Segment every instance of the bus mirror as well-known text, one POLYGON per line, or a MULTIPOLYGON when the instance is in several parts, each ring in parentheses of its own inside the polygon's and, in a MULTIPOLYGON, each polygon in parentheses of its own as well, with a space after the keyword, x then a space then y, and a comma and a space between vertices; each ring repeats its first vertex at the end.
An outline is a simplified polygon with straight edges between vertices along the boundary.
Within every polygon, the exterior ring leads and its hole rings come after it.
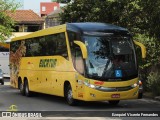
POLYGON ((83 58, 86 59, 88 57, 87 54, 87 49, 84 43, 80 41, 74 41, 74 43, 78 45, 79 46, 80 46, 82 53, 83 58))
POLYGON ((140 47, 141 48, 142 58, 146 58, 146 48, 143 44, 139 42, 134 40, 134 43, 140 47))

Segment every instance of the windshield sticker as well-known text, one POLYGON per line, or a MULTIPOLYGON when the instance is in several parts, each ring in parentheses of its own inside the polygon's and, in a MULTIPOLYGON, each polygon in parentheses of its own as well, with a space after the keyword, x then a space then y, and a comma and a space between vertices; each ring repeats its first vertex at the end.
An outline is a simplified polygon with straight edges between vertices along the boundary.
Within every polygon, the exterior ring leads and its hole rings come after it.
POLYGON ((115 70, 115 77, 122 77, 122 71, 120 70, 115 70))
POLYGON ((85 45, 88 46, 88 42, 86 41, 85 40, 85 45))

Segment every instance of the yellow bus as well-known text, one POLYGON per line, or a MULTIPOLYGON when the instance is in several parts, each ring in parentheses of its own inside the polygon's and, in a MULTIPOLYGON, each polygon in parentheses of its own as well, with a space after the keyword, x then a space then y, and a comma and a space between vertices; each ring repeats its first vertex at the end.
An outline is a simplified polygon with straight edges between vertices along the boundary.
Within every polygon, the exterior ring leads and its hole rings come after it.
POLYGON ((30 96, 32 92, 36 92, 48 94, 65 97, 65 98, 69 105, 74 105, 78 100, 87 101, 109 101, 110 104, 118 104, 120 100, 136 99, 142 95, 141 89, 141 85, 138 76, 138 69, 136 55, 134 46, 136 45, 140 46, 142 53, 142 57, 145 58, 146 54, 146 50, 144 46, 140 43, 132 40, 132 36, 127 29, 117 26, 109 24, 103 23, 95 23, 88 22, 84 23, 68 23, 38 31, 25 36, 19 37, 12 39, 10 46, 11 81, 11 85, 16 88, 19 88, 22 95, 30 96))

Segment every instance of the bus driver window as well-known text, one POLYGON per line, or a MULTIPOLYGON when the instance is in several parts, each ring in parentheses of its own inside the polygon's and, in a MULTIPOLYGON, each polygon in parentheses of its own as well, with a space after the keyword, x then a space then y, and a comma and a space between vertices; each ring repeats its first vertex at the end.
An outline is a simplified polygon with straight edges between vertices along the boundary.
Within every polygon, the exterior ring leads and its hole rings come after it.
POLYGON ((78 45, 75 49, 75 67, 77 71, 81 74, 84 74, 84 62, 83 61, 81 49, 80 49, 78 45))

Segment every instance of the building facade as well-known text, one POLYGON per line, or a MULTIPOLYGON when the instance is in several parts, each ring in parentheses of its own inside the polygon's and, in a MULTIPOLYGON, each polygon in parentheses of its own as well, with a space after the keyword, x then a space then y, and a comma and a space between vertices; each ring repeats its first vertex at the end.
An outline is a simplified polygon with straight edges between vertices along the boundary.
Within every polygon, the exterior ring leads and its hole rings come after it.
POLYGON ((41 2, 40 5, 40 11, 41 17, 42 17, 46 16, 52 12, 53 12, 59 8, 60 8, 60 4, 56 2, 41 2))
POLYGON ((49 14, 45 17, 45 20, 46 28, 58 25, 62 24, 61 23, 61 19, 60 21, 59 13, 63 12, 64 11, 60 8, 58 8, 58 9, 49 14))
POLYGON ((29 34, 30 32, 34 32, 45 28, 45 23, 43 22, 45 22, 43 18, 42 18, 37 14, 31 10, 16 10, 14 13, 9 11, 8 12, 7 14, 12 18, 15 20, 15 25, 13 34, 12 38, 15 37, 17 37, 23 35, 29 34))

